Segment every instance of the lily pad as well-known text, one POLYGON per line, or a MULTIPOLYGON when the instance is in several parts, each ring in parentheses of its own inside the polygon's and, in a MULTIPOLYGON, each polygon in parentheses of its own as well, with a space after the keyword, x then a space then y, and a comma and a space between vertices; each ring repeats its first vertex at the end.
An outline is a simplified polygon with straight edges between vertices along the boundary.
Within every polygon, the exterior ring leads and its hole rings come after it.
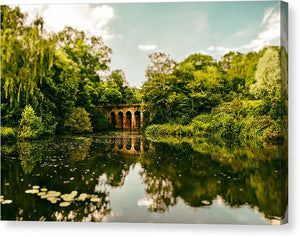
POLYGON ((85 199, 89 196, 85 193, 81 193, 77 199, 79 201, 85 201, 85 199))
POLYGON ((94 197, 89 200, 92 202, 98 202, 102 199, 95 197, 94 197))
POLYGON ((25 193, 30 194, 34 194, 39 193, 39 190, 35 189, 28 189, 30 190, 25 190, 25 193))
POLYGON ((61 198, 65 201, 67 202, 72 201, 74 200, 74 196, 72 196, 69 194, 63 194, 65 195, 61 195, 61 198))
POLYGON ((41 188, 42 193, 43 192, 45 192, 49 189, 45 188, 41 188))
POLYGON ((74 197, 78 194, 78 191, 73 191, 69 194, 74 197))
POLYGON ((41 192, 37 193, 38 196, 42 196, 46 195, 46 192, 41 192))
POLYGON ((11 204, 12 202, 12 200, 4 200, 3 199, 2 204, 11 204))
POLYGON ((60 200, 61 199, 54 197, 47 197, 47 200, 51 202, 52 204, 56 204, 58 200, 59 202, 60 200))
POLYGON ((70 202, 62 202, 58 205, 61 207, 65 207, 70 205, 70 202))
POLYGON ((57 197, 61 195, 61 192, 52 191, 48 191, 47 195, 53 197, 57 197))
POLYGON ((35 189, 39 189, 41 187, 37 185, 35 185, 31 188, 35 189))

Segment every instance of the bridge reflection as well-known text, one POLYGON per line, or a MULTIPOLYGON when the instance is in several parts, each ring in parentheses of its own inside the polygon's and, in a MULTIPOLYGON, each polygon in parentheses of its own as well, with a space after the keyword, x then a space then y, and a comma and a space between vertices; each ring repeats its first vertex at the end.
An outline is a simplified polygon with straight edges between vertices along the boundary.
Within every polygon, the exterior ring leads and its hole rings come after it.
POLYGON ((110 144, 111 144, 111 148, 113 152, 118 153, 128 154, 133 155, 138 155, 143 153, 145 148, 145 145, 143 141, 140 136, 137 136, 136 133, 131 133, 129 134, 121 134, 114 138, 112 140, 110 144))

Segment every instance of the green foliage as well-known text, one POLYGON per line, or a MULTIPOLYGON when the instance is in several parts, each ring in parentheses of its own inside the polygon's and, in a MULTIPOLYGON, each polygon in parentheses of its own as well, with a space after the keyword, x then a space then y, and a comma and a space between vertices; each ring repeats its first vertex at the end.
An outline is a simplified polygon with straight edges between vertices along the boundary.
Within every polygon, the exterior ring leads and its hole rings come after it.
POLYGON ((76 109, 75 107, 69 115, 67 120, 65 121, 64 125, 67 130, 73 133, 85 133, 92 132, 92 127, 91 122, 89 117, 89 113, 83 108, 77 107, 76 109))
MULTIPOLYGON (((109 68, 111 49, 105 45, 101 37, 88 36, 84 32, 68 27, 57 34, 44 32, 42 18, 37 18, 28 23, 27 15, 22 13, 18 7, 2 6, 1 8, 1 92, 1 111, 2 125, 9 127, 18 127, 22 112, 27 104, 31 105, 37 116, 41 117, 44 125, 44 134, 52 134, 56 132, 64 132, 64 124, 68 116, 75 107, 83 107, 87 111, 93 114, 94 108, 101 104, 140 103, 141 99, 138 89, 130 88, 122 70, 113 70, 109 76, 109 68), (102 72, 108 76, 100 76, 102 72)), ((95 126, 100 130, 107 128, 105 118, 92 119, 95 126)))
MULTIPOLYGON (((281 81, 279 56, 283 54, 282 61, 286 68, 287 63, 285 51, 280 51, 278 47, 268 47, 257 53, 253 52, 246 54, 235 52, 230 52, 222 57, 221 61, 217 63, 211 56, 200 54, 192 54, 172 70, 166 73, 162 70, 156 71, 151 61, 146 73, 152 68, 152 74, 144 84, 142 90, 144 105, 150 124, 162 124, 149 126, 146 130, 147 134, 155 135, 212 136, 225 141, 242 141, 262 144, 266 142, 278 142, 282 137, 282 114, 284 109, 281 97, 281 81)), ((165 54, 155 54, 156 62, 165 62, 164 68, 171 68, 167 64, 170 60, 166 60, 165 54)), ((284 71, 282 77, 287 78, 287 71, 284 71)), ((283 87, 287 88, 287 80, 285 80, 283 87)), ((284 95, 288 94, 285 89, 284 95)))
POLYGON ((97 132, 98 131, 109 130, 110 128, 109 122, 108 120, 102 112, 96 107, 95 109, 94 107, 90 113, 91 122, 93 129, 93 131, 97 132))
POLYGON ((44 132, 44 126, 41 117, 36 116, 35 112, 31 106, 27 105, 22 113, 22 117, 20 123, 18 133, 18 138, 23 139, 21 140, 28 139, 35 139, 41 136, 44 132))
POLYGON ((272 48, 268 48, 264 54, 259 60, 255 74, 255 78, 256 80, 255 84, 251 85, 250 92, 258 98, 267 97, 280 97, 281 80, 280 69, 280 65, 279 54, 278 50, 272 48))
POLYGON ((9 141, 14 140, 16 139, 17 131, 16 131, 17 129, 9 127, 1 127, 1 140, 4 141, 9 141))
POLYGON ((151 124, 168 124, 149 129, 150 134, 161 133, 189 136, 193 135, 204 136, 211 134, 225 140, 251 139, 261 143, 265 141, 277 141, 287 136, 288 110, 287 90, 288 86, 288 56, 285 49, 273 46, 265 48, 258 52, 252 52, 245 54, 238 52, 228 52, 217 62, 212 56, 196 53, 191 55, 181 62, 177 63, 166 53, 156 52, 149 55, 149 63, 145 75, 147 80, 141 89, 130 88, 123 71, 119 69, 111 71, 109 67, 112 50, 104 44, 102 38, 88 35, 71 27, 67 27, 57 34, 49 34, 43 30, 43 18, 37 18, 27 25, 27 15, 22 13, 18 7, 3 6, 1 8, 1 92, 1 118, 3 127, 16 127, 20 125, 19 137, 26 139, 62 132, 66 129, 72 132, 87 132, 92 130, 97 131, 109 129, 108 122, 104 115, 96 109, 98 105, 112 104, 141 103, 144 110, 145 121, 151 124), (79 108, 84 109, 78 114, 73 113, 79 108), (83 121, 87 122, 82 129, 79 125, 83 121), (25 106, 30 104, 32 111, 25 106), (265 122, 269 126, 262 126, 265 122))
POLYGON ((26 104, 34 93, 37 86, 47 79, 48 72, 51 70, 53 63, 53 57, 55 50, 55 43, 56 39, 53 35, 41 36, 46 33, 43 30, 43 19, 38 18, 29 26, 25 26, 25 16, 20 11, 18 7, 12 9, 6 6, 0 6, 3 13, 1 25, 1 76, 2 84, 5 94, 5 98, 8 99, 11 106, 18 104, 24 99, 26 104))
POLYGON ((218 140, 227 143, 238 143, 242 141, 249 144, 256 145, 262 145, 267 142, 278 142, 281 137, 281 120, 273 120, 271 116, 264 114, 264 104, 262 100, 252 101, 235 99, 230 103, 223 103, 219 109, 209 113, 201 114, 193 118, 191 122, 187 125, 171 124, 156 124, 148 126, 145 131, 146 135, 153 137, 167 135, 178 136, 213 137, 218 140))

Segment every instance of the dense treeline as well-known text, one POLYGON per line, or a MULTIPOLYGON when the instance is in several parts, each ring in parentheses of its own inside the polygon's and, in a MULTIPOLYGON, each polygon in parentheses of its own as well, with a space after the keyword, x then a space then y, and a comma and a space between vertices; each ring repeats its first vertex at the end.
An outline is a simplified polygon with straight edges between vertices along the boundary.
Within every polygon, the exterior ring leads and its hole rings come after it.
POLYGON ((164 53, 154 53, 149 56, 151 62, 146 71, 147 81, 143 86, 142 93, 148 120, 151 125, 146 130, 147 135, 181 135, 190 136, 194 135, 203 136, 213 135, 228 141, 240 140, 253 141, 261 143, 268 141, 278 141, 287 135, 287 54, 284 48, 274 47, 267 47, 260 51, 244 54, 237 52, 230 52, 226 54, 218 62, 210 56, 198 53, 189 56, 183 62, 177 63, 164 53))
POLYGON ((128 86, 123 70, 118 70, 111 71, 109 67, 112 50, 105 45, 101 37, 87 36, 85 33, 67 26, 63 31, 56 34, 44 31, 44 23, 42 18, 38 18, 29 25, 26 20, 26 14, 22 13, 18 7, 1 6, 1 109, 2 137, 8 137, 35 138, 42 135, 68 131, 74 132, 97 131, 109 128, 108 122, 104 116, 95 106, 110 103, 114 104, 139 102, 136 96, 137 90, 128 86))
POLYGON ((21 13, 18 7, 13 9, 7 6, 1 6, 1 109, 2 137, 36 138, 43 135, 66 132, 80 133, 110 129, 108 121, 96 106, 100 104, 143 103, 144 115, 149 126, 146 130, 147 135, 188 135, 207 136, 211 134, 226 140, 255 140, 256 142, 277 141, 287 135, 287 54, 284 48, 274 46, 265 48, 258 52, 250 52, 246 54, 238 52, 229 52, 218 61, 211 56, 198 53, 189 56, 181 62, 176 62, 164 53, 156 52, 149 55, 150 63, 146 71, 146 80, 141 89, 130 88, 122 70, 111 71, 109 67, 112 50, 105 45, 101 37, 90 36, 69 26, 57 34, 45 32, 43 18, 38 18, 30 24, 27 23, 25 14, 21 13))

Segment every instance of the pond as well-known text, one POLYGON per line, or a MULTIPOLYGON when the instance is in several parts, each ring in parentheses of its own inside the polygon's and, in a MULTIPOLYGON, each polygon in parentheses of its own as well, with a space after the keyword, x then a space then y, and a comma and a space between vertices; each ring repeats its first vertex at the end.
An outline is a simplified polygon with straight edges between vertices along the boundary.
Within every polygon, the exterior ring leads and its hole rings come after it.
POLYGON ((280 158, 280 149, 272 147, 254 151, 247 147, 233 147, 214 145, 207 142, 190 139, 166 138, 156 141, 148 140, 139 132, 109 132, 82 136, 57 136, 46 140, 20 142, 13 144, 1 144, 1 220, 41 221, 116 222, 146 222, 203 223, 254 224, 279 224, 286 212, 287 196, 287 177, 282 177, 282 170, 287 166, 280 158))

